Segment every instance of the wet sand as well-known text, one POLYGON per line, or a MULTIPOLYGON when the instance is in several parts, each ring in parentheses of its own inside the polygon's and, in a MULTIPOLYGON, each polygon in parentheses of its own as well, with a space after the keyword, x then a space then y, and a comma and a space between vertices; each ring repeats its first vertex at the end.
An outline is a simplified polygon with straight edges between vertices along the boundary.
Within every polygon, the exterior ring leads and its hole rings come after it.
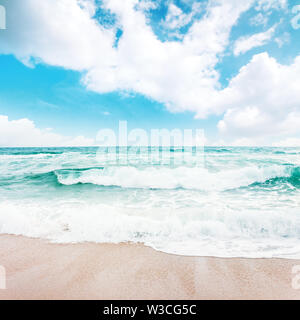
POLYGON ((131 299, 135 300, 142 299, 300 299, 300 290, 292 289, 292 267, 300 264, 300 260, 270 259, 226 259, 199 257, 187 257, 166 254, 141 245, 129 244, 94 244, 90 243, 78 244, 52 244, 42 240, 2 235, 0 239, 0 264, 6 268, 6 290, 0 290, 0 299, 131 299))

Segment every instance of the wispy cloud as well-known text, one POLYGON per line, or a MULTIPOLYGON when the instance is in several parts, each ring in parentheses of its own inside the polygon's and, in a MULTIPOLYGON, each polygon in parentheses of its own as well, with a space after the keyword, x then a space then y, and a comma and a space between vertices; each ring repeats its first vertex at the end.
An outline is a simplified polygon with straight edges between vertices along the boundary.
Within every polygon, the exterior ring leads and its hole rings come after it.
POLYGON ((272 38, 275 32, 277 24, 269 29, 265 32, 258 33, 248 36, 242 37, 237 40, 236 41, 234 45, 234 55, 237 56, 241 54, 243 54, 252 49, 258 47, 262 46, 268 43, 272 38))

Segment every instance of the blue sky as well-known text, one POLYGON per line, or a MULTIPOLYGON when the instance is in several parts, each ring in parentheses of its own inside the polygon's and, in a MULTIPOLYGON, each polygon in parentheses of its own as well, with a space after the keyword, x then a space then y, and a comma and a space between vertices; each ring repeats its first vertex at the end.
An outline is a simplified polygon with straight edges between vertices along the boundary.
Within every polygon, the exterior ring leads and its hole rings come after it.
POLYGON ((300 141, 299 129, 300 109, 299 96, 294 86, 299 83, 300 57, 300 31, 297 27, 297 6, 300 1, 270 0, 248 0, 242 5, 237 0, 201 1, 181 0, 167 1, 146 1, 124 0, 121 4, 115 0, 96 1, 92 0, 45 0, 43 4, 38 0, 24 0, 20 7, 17 0, 3 1, 7 17, 7 30, 0 30, 0 121, 2 125, 0 146, 13 145, 17 139, 19 145, 30 145, 32 131, 42 136, 35 144, 51 144, 51 137, 44 138, 48 131, 56 134, 54 143, 65 143, 79 136, 83 136, 85 145, 91 143, 100 128, 117 128, 119 120, 127 120, 130 128, 204 129, 209 144, 256 145, 264 144, 297 145, 300 141), (51 22, 42 16, 51 10, 51 22), (26 119, 26 128, 21 130, 21 119, 26 119), (14 130, 25 134, 16 138, 14 130), (68 11, 59 5, 59 1, 68 7, 68 11))
POLYGON ((53 128, 58 132, 65 135, 84 135, 93 138, 99 129, 105 127, 117 129, 120 120, 127 120, 130 128, 143 128, 147 130, 154 128, 166 128, 170 129, 177 128, 205 128, 212 131, 217 122, 217 118, 202 120, 194 119, 194 114, 190 112, 178 113, 171 113, 167 111, 164 105, 138 94, 126 94, 119 92, 100 94, 87 90, 80 84, 80 73, 43 65, 38 65, 34 68, 28 68, 12 56, 0 56, 0 67, 7 76, 0 79, 1 113, 8 115, 11 119, 30 118, 42 128, 53 128))

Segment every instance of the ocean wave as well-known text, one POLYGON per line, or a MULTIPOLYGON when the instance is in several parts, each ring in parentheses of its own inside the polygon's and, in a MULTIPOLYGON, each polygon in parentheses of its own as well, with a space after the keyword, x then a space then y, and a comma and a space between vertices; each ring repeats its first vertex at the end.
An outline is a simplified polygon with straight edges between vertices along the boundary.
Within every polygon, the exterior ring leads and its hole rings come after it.
POLYGON ((292 151, 287 152, 289 151, 274 151, 273 154, 278 155, 299 155, 300 153, 300 152, 292 151))
POLYGON ((282 176, 271 178, 263 182, 256 182, 252 185, 255 186, 261 186, 265 187, 269 186, 282 185, 286 183, 290 184, 291 185, 296 188, 300 188, 300 167, 296 167, 292 169, 291 170, 291 174, 287 176, 282 177, 282 176))
POLYGON ((0 149, 0 233, 22 234, 26 236, 43 238, 59 242, 141 242, 166 252, 188 255, 235 257, 284 257, 300 258, 300 165, 299 158, 293 154, 299 152, 300 148, 240 148, 226 147, 205 149, 205 166, 199 167, 192 166, 193 155, 189 150, 185 150, 184 162, 168 160, 181 159, 181 148, 173 147, 173 153, 167 152, 162 147, 160 155, 165 161, 154 162, 149 156, 149 147, 139 154, 131 148, 119 148, 120 163, 114 163, 106 149, 90 148, 54 148, 0 149), (119 165, 128 157, 130 166, 119 165))
POLYGON ((28 159, 34 158, 38 158, 53 157, 59 155, 63 155, 63 152, 38 152, 34 153, 23 153, 5 154, 0 154, 0 159, 5 160, 14 160, 25 159, 30 158, 28 159))
POLYGON ((199 209, 180 209, 173 211, 166 207, 152 208, 128 208, 101 204, 85 203, 75 199, 56 203, 31 202, 13 202, 7 201, 0 203, 0 233, 23 235, 31 237, 45 238, 60 243, 88 242, 105 243, 118 243, 125 242, 144 243, 157 249, 167 252, 186 255, 214 256, 227 257, 281 257, 300 258, 300 225, 298 210, 289 210, 269 212, 262 210, 253 211, 249 210, 232 210, 227 206, 221 207, 214 211, 206 212, 199 209))
MULTIPOLYGON (((44 172, 32 174, 25 176, 24 179, 29 181, 46 182, 52 182, 54 181, 59 184, 63 184, 58 180, 58 175, 66 175, 64 176, 72 175, 76 177, 80 176, 80 174, 88 171, 97 170, 102 170, 105 168, 103 167, 88 167, 86 168, 76 168, 60 169, 47 172, 44 172)), ((10 178, 13 179, 13 177, 10 178)), ((21 179, 20 176, 19 179, 21 179)))
POLYGON ((149 167, 142 169, 134 167, 121 167, 93 168, 61 170, 53 171, 59 184, 68 186, 80 184, 89 184, 110 187, 153 189, 190 189, 206 191, 221 191, 269 182, 273 179, 277 179, 282 178, 287 179, 297 185, 299 182, 299 167, 294 168, 276 165, 268 167, 249 167, 212 172, 204 168, 198 167, 159 168, 149 167))
POLYGON ((205 147, 205 152, 210 153, 221 153, 219 154, 226 153, 232 153, 233 151, 229 149, 218 147, 219 148, 213 147, 205 147))

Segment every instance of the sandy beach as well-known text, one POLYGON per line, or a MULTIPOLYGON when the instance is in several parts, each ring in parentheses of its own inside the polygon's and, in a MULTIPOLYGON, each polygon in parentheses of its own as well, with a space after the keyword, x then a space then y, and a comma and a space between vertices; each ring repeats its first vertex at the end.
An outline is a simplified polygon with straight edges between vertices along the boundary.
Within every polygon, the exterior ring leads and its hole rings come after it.
POLYGON ((66 245, 52 244, 42 240, 13 236, 0 236, 0 264, 6 268, 7 278, 7 290, 0 290, 0 299, 300 299, 300 290, 294 290, 291 284, 293 275, 291 270, 294 265, 300 264, 298 260, 268 259, 225 259, 198 257, 188 257, 165 254, 142 245, 124 244, 115 245, 111 244, 74 244, 66 245))

